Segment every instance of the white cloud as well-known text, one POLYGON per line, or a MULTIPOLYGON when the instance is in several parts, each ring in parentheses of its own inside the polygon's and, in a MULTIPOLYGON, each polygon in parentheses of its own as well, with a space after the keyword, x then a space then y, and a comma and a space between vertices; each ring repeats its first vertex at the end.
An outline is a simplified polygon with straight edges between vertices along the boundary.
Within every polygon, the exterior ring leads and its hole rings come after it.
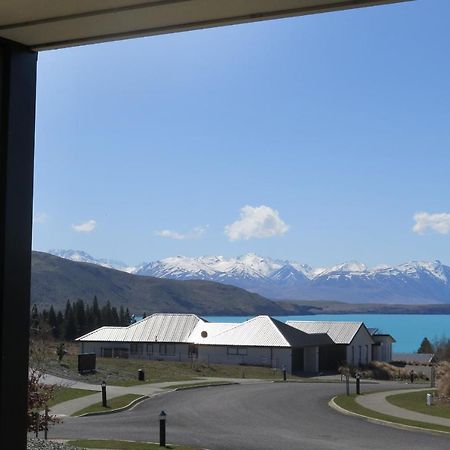
POLYGON ((166 229, 157 231, 154 233, 158 236, 177 240, 194 239, 199 239, 206 231, 207 227, 201 227, 199 226, 186 233, 180 233, 176 231, 166 229))
POLYGON ((87 233, 91 232, 95 229, 96 225, 96 221, 92 219, 80 224, 74 225, 72 225, 72 229, 77 232, 83 232, 87 233))
POLYGON ((285 234, 288 231, 289 227, 279 216, 279 212, 267 206, 263 205, 256 207, 246 205, 240 209, 240 219, 225 227, 225 233, 231 241, 254 238, 264 238, 281 235, 285 234))
POLYGON ((414 215, 415 224, 412 231, 418 234, 423 234, 428 229, 429 229, 441 234, 448 234, 450 231, 450 213, 438 213, 432 214, 425 212, 419 212, 414 215))
POLYGON ((34 214, 33 219, 33 223, 37 223, 42 224, 46 222, 48 218, 48 215, 44 212, 38 212, 34 214))

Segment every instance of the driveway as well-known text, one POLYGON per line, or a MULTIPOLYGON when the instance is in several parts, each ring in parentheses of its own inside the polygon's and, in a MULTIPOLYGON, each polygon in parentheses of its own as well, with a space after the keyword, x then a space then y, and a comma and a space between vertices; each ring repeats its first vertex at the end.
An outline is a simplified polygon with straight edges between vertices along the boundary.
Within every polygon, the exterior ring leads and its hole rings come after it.
MULTIPOLYGON (((405 450, 441 449, 450 447, 450 438, 417 431, 408 431, 372 423, 359 418, 342 415, 328 407, 330 397, 344 392, 344 385, 332 383, 257 383, 259 384, 237 385, 194 389, 172 392, 148 400, 125 412, 108 415, 80 418, 65 418, 63 424, 52 427, 49 433, 49 438, 105 438, 150 441, 158 441, 158 413, 164 409, 167 414, 167 442, 185 444, 217 450, 237 449, 262 450, 268 449, 301 450, 335 449, 350 450, 359 448, 384 450, 388 449, 405 450)), ((380 389, 380 386, 366 386, 367 390, 380 389)))

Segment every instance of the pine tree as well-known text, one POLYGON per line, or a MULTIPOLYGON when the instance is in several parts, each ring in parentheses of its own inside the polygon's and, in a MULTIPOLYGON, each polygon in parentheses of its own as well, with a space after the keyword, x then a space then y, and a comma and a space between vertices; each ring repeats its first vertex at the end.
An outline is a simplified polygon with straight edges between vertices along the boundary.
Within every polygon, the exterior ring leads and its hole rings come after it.
POLYGON ((127 306, 125 313, 125 318, 126 320, 124 325, 128 326, 129 325, 131 324, 131 316, 128 308, 127 306))
POLYGON ((102 323, 101 311, 99 307, 97 296, 94 296, 93 302, 92 305, 92 311, 93 321, 92 326, 93 324, 93 329, 100 327, 102 323))
POLYGON ((39 313, 36 305, 35 303, 32 307, 30 318, 30 327, 31 333, 35 335, 39 332, 39 313))
POLYGON ((101 325, 103 326, 112 325, 112 314, 110 301, 108 300, 101 310, 101 325))
POLYGON ((114 326, 119 326, 120 324, 119 313, 118 315, 117 309, 116 307, 112 307, 111 310, 111 325, 114 326))
POLYGON ((85 308, 83 300, 79 299, 78 299, 74 306, 74 311, 77 330, 77 333, 79 336, 85 334, 87 326, 86 325, 86 319, 85 308))
POLYGON ((75 339, 77 332, 77 326, 75 314, 73 310, 72 305, 68 299, 66 306, 64 317, 64 339, 68 341, 75 339))
POLYGON ((54 333, 55 338, 60 338, 62 335, 62 331, 64 327, 64 317, 62 312, 61 311, 58 311, 57 315, 56 313, 56 325, 54 333))
POLYGON ((53 305, 51 305, 48 315, 48 323, 50 327, 52 335, 55 338, 60 337, 55 334, 56 332, 57 334, 57 317, 53 307, 53 305))
POLYGON ((420 346, 418 350, 417 349, 417 353, 434 353, 434 349, 433 346, 426 336, 422 341, 420 346))

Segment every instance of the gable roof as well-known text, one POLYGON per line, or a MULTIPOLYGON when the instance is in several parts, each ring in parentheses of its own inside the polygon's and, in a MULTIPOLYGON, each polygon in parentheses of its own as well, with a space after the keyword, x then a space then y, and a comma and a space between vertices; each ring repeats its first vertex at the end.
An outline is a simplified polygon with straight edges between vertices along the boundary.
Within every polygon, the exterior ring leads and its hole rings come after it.
POLYGON ((363 322, 350 322, 328 321, 287 321, 286 324, 290 326, 309 334, 326 333, 332 340, 336 344, 350 344, 362 326, 366 329, 368 335, 370 336, 370 334, 365 326, 363 322))
POLYGON ((238 323, 218 323, 199 321, 187 340, 189 343, 198 344, 204 344, 208 343, 211 338, 217 335, 238 325, 238 323))
POLYGON ((110 341, 133 342, 185 342, 199 321, 204 322, 204 320, 193 314, 176 314, 156 313, 126 327, 102 327, 75 339, 81 341, 110 341))
POLYGON ((244 346, 279 347, 294 347, 310 345, 315 345, 313 339, 305 333, 289 326, 277 320, 265 315, 260 315, 244 322, 235 325, 213 336, 205 338, 202 343, 211 345, 244 346))

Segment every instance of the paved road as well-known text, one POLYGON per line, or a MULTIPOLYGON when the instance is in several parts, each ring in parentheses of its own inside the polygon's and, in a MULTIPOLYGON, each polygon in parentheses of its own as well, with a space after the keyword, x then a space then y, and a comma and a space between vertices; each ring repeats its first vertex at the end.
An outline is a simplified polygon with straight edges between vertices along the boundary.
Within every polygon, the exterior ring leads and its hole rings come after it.
MULTIPOLYGON (((450 438, 417 431, 407 431, 372 423, 359 418, 342 415, 328 407, 328 401, 333 395, 343 393, 344 384, 294 383, 261 383, 255 384, 213 387, 172 392, 143 402, 130 411, 104 416, 80 418, 65 418, 63 424, 52 427, 49 438, 104 438, 158 441, 158 413, 164 409, 167 413, 167 441, 173 443, 183 443, 216 450, 240 449, 259 450, 305 450, 340 449, 350 450, 362 448, 384 450, 388 449, 403 450, 443 449, 450 448, 450 438)), ((378 388, 366 386, 368 390, 378 388)))

